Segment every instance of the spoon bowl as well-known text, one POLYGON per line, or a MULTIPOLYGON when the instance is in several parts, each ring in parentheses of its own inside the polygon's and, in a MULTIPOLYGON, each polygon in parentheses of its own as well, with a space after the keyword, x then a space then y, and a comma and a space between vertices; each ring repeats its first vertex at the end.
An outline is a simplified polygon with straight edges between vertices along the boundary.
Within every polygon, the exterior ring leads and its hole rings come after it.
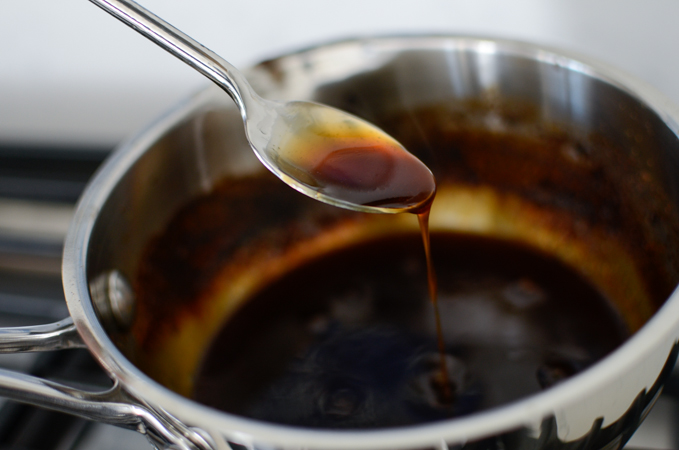
POLYGON ((218 55, 138 4, 130 0, 89 0, 154 42, 210 79, 228 93, 238 106, 243 119, 247 138, 257 157, 270 171, 299 192, 326 203, 360 212, 387 213, 416 212, 426 209, 433 199, 436 187, 434 177, 429 169, 394 139, 377 127, 357 117, 337 109, 316 103, 298 101, 280 102, 264 99, 255 92, 240 71, 218 55))

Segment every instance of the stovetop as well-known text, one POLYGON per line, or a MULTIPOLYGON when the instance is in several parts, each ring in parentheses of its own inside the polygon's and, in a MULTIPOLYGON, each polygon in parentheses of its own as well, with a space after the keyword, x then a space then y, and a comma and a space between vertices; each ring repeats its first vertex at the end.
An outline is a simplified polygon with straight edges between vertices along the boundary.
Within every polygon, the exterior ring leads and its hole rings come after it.
MULTIPOLYGON (((60 273, 62 243, 78 197, 94 172, 108 154, 108 148, 53 148, 0 145, 0 327, 21 326, 55 322, 68 316, 63 294, 60 273)), ((52 449, 67 450, 104 449, 151 449, 151 445, 141 434, 51 411, 0 399, 0 450, 11 449, 33 450, 52 449)), ((110 385, 110 381, 87 351, 81 349, 53 352, 6 355, 0 355, 0 367, 10 369, 93 390, 102 389, 110 385)), ((643 426, 628 444, 626 448, 679 449, 679 373, 670 382, 643 426)))

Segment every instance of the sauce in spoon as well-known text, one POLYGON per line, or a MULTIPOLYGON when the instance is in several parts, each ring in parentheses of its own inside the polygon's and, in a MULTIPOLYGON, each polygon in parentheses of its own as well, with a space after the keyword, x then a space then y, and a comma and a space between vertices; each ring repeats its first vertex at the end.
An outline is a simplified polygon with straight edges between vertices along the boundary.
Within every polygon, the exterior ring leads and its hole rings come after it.
POLYGON ((394 213, 426 211, 433 200, 436 188, 434 176, 428 168, 394 139, 377 127, 344 112, 326 106, 304 103, 295 110, 289 123, 282 123, 273 129, 278 135, 275 141, 281 146, 273 150, 277 157, 275 162, 283 173, 295 181, 289 184, 306 194, 336 206, 368 212, 394 213))

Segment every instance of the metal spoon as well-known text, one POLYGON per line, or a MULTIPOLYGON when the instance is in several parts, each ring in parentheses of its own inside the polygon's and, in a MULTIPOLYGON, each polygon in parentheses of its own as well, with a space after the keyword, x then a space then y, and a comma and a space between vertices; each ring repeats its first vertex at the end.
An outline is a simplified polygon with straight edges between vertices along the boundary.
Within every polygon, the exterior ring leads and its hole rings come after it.
POLYGON ((428 168, 382 130, 348 113, 317 103, 296 101, 282 102, 266 100, 257 95, 241 73, 224 59, 131 0, 89 0, 151 40, 210 79, 227 92, 237 105, 243 118, 247 138, 260 161, 272 172, 293 188, 309 196, 330 204, 357 211, 391 213, 420 210, 433 199, 435 188, 434 178, 428 168))

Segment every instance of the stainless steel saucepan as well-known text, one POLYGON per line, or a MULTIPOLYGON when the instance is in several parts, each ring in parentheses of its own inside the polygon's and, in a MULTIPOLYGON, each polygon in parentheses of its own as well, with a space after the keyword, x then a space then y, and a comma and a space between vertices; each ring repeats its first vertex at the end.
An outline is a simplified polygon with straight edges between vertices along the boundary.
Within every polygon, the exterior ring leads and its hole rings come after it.
MULTIPOLYGON (((393 115, 418 117, 418 111, 436 106, 447 113, 449 127, 468 126, 493 134, 513 133, 539 139, 546 133, 563 136, 563 145, 544 149, 555 154, 553 174, 531 185, 526 178, 500 186, 484 175, 507 169, 489 162, 469 177, 442 185, 431 217, 432 229, 486 234, 519 241, 552 253, 587 277, 616 304, 633 335, 616 350, 585 371, 535 395, 460 418, 403 428, 356 431, 312 430, 260 422, 212 409, 191 399, 192 382, 202 356, 222 324, 256 286, 275 276, 290 252, 269 250, 264 261, 248 259, 252 252, 232 250, 191 304, 179 304, 170 298, 150 299, 143 296, 142 262, 148 247, 185 206, 226 181, 260 176, 264 169, 247 146, 239 113, 224 94, 211 86, 183 103, 121 147, 105 162, 81 199, 65 245, 62 280, 71 317, 53 325, 1 330, 0 343, 3 352, 40 351, 78 347, 87 347, 114 382, 109 391, 92 393, 7 371, 0 371, 0 395, 143 432, 158 446, 179 448, 334 449, 512 448, 617 448, 623 445, 644 418, 674 366, 679 334, 679 299, 673 292, 679 276, 679 113, 651 88, 611 68, 538 46, 510 41, 450 36, 410 36, 350 40, 316 47, 264 62, 247 72, 251 83, 264 98, 313 100, 327 103, 366 118, 400 137, 393 115)), ((331 241, 301 238, 295 259, 392 229, 411 229, 410 216, 385 225, 384 216, 371 215, 336 233, 331 241)), ((264 202, 232 232, 256 234, 268 213, 264 202)), ((302 218, 312 206, 291 189, 284 206, 302 218)), ((409 138, 427 141, 432 125, 422 123, 409 138)), ((433 145, 423 159, 436 162, 436 154, 450 149, 433 145)))

